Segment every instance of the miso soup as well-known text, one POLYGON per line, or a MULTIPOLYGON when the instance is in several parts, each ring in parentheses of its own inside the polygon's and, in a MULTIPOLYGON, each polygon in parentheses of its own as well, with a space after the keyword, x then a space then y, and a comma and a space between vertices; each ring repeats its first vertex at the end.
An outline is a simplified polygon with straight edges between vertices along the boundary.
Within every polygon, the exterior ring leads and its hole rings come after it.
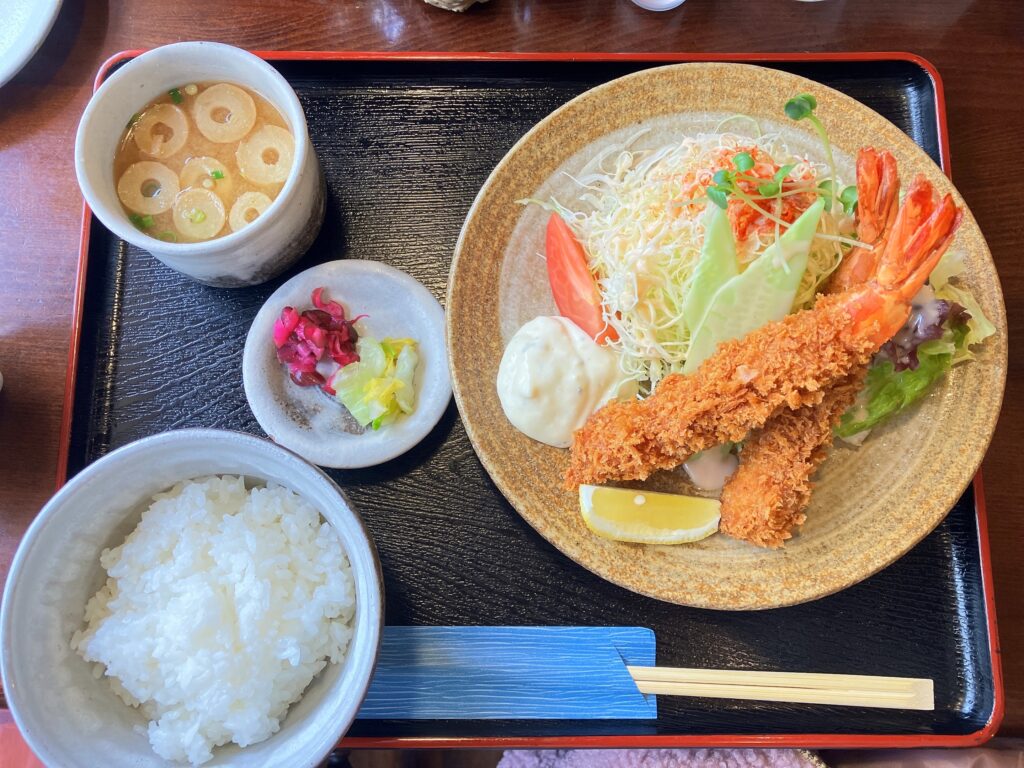
POLYGON ((219 237, 246 227, 267 209, 280 192, 293 164, 294 139, 281 113, 259 94, 242 86, 224 82, 185 84, 166 93, 132 116, 114 157, 114 176, 120 203, 136 227, 151 237, 174 242, 197 242, 219 237))

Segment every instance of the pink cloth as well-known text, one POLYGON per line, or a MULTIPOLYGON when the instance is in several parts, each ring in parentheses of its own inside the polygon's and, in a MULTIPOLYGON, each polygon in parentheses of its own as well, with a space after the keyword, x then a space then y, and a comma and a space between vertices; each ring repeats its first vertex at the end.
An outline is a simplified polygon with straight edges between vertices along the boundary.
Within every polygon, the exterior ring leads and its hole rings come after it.
POLYGON ((940 750, 942 749, 858 751, 850 750, 825 752, 820 755, 830 768, 1024 768, 1024 740, 1014 739, 995 739, 982 748, 940 750))
POLYGON ((37 759, 22 738, 8 710, 0 710, 0 768, 45 768, 42 762, 37 759))
POLYGON ((592 750, 581 749, 577 750, 511 750, 505 752, 497 768, 808 768, 819 765, 797 750, 743 749, 600 749, 592 750))

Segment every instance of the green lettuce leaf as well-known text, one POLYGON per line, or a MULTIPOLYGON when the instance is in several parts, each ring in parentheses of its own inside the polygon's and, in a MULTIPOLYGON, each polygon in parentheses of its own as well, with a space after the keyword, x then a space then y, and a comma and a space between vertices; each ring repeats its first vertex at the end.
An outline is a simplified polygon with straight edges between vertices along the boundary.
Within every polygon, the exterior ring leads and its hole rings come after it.
POLYGON ((960 252, 947 252, 936 266, 929 279, 937 298, 957 303, 964 307, 970 316, 967 322, 968 331, 963 343, 957 350, 952 359, 953 365, 975 357, 970 349, 995 333, 995 326, 988 320, 977 301, 969 291, 950 282, 951 278, 959 276, 964 270, 963 257, 960 252))
POLYGON ((874 427, 923 397, 937 380, 943 376, 952 366, 956 357, 966 348, 969 331, 967 325, 959 325, 945 332, 943 338, 922 344, 918 349, 918 368, 897 371, 889 359, 875 361, 869 370, 865 386, 858 398, 858 402, 844 414, 834 434, 842 438, 849 438, 874 427))

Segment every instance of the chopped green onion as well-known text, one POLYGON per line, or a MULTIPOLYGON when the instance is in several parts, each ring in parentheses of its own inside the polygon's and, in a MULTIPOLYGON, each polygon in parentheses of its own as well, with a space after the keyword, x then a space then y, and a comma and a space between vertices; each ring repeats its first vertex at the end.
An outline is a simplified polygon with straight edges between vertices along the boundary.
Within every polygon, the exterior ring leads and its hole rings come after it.
POLYGON ((384 415, 382 415, 377 417, 377 418, 373 420, 371 425, 373 430, 378 430, 381 426, 384 415))
POLYGON ((135 126, 137 122, 141 119, 141 115, 138 113, 134 113, 126 125, 126 129, 129 130, 135 126))
POLYGON ((843 203, 844 212, 848 214, 852 214, 857 205, 858 199, 857 190, 855 186, 849 186, 844 188, 838 199, 843 203))
POLYGON ((210 177, 215 180, 220 180, 224 178, 224 173, 221 171, 216 169, 210 172, 210 177))
POLYGON ((753 158, 749 152, 740 152, 734 156, 733 163, 739 171, 744 172, 753 168, 755 164, 753 158))
POLYGON ((174 104, 179 104, 183 102, 183 96, 178 88, 173 88, 168 92, 174 104))
POLYGON ((129 217, 132 223, 139 229, 147 229, 154 226, 154 218, 150 215, 131 214, 129 217))
POLYGON ((710 201, 722 209, 727 209, 728 205, 727 191, 717 186, 709 187, 706 191, 707 196, 710 201))
POLYGON ((156 235, 158 239, 170 242, 175 242, 178 240, 174 232, 168 231, 163 231, 156 235))
POLYGON ((193 224, 199 224, 206 220, 206 214, 201 209, 193 208, 185 215, 193 224))

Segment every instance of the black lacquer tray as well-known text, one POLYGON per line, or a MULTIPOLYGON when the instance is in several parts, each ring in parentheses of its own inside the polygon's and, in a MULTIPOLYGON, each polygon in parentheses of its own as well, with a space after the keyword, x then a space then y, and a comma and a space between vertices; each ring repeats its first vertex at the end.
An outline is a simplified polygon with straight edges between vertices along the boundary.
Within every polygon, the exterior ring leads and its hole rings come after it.
MULTIPOLYGON (((938 528, 900 561, 857 586, 809 604, 763 612, 714 612, 658 602, 608 584, 568 560, 536 534, 503 499, 476 458, 453 403, 429 437, 408 454, 373 469, 329 472, 349 494, 375 537, 385 574, 388 624, 467 625, 639 625, 655 629, 659 666, 830 672, 933 678, 936 711, 909 711, 659 697, 657 721, 356 721, 345 743, 355 746, 660 745, 758 744, 811 746, 964 745, 981 742, 995 731, 1003 709, 983 504, 977 480, 938 528)), ((340 258, 380 259, 413 274, 443 302, 451 256, 464 217, 481 184, 512 144, 538 120, 586 89, 632 71, 675 61, 742 60, 792 71, 850 94, 897 124, 934 158, 948 168, 941 82, 930 64, 910 54, 730 55, 263 53, 289 79, 300 97, 328 185, 325 226, 311 250, 290 273, 261 287, 219 290, 198 285, 116 238, 87 213, 83 233, 78 344, 68 385, 67 475, 114 448, 156 432, 185 427, 221 427, 263 435, 247 406, 241 383, 242 347, 249 324, 264 300, 288 277, 317 263, 340 258)), ((115 55, 100 74, 101 79, 134 54, 115 55)))

